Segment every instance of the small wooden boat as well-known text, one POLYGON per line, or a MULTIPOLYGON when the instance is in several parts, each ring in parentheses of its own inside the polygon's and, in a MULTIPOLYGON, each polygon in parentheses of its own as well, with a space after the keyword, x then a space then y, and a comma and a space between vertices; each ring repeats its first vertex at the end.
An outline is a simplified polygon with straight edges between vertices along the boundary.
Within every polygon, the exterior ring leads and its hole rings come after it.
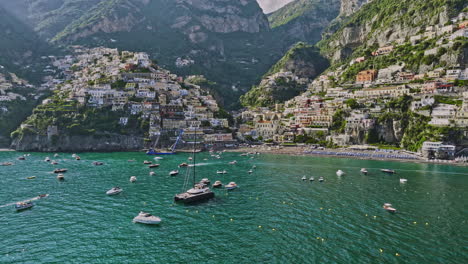
POLYGON ((387 169, 382 169, 379 171, 390 174, 394 174, 397 172, 395 170, 387 169))
POLYGON ((0 165, 5 166, 10 166, 14 164, 11 162, 5 162, 0 165))
POLYGON ((238 186, 235 182, 231 182, 224 187, 228 190, 232 190, 238 188, 238 186))
POLYGON ((63 173, 67 172, 67 169, 56 169, 52 172, 57 173, 63 173))
POLYGON ((186 163, 183 163, 179 164, 179 167, 188 167, 188 164, 186 163))
POLYGON ((35 176, 29 176, 31 177, 27 177, 27 179, 35 179, 37 177, 35 176))
POLYGON ((27 201, 25 202, 20 202, 15 204, 15 207, 16 211, 20 211, 28 209, 33 207, 34 205, 35 204, 31 201, 27 201))
POLYGON ((160 164, 152 164, 147 167, 151 168, 155 168, 160 166, 160 164))
POLYGON ((92 163, 93 165, 98 166, 105 165, 103 164, 105 163, 96 161, 92 163))
POLYGON ((20 160, 24 160, 27 159, 23 156, 21 156, 16 159, 20 160))
POLYGON ((395 208, 394 209, 390 203, 385 203, 383 206, 383 208, 387 211, 391 213, 395 213, 397 210, 395 208))
POLYGON ((222 182, 218 180, 219 181, 217 181, 211 186, 214 188, 218 188, 222 187, 222 182))

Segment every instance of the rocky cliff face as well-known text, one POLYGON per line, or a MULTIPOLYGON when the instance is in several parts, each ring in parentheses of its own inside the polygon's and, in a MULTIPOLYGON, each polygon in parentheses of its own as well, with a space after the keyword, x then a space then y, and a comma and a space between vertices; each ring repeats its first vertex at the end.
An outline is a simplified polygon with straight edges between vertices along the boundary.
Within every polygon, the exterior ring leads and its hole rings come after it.
POLYGON ((340 0, 296 0, 286 5, 268 16, 271 24, 277 34, 278 38, 282 38, 286 45, 290 45, 298 41, 305 41, 312 44, 317 42, 320 40, 322 32, 339 13, 340 5, 340 0))
POLYGON ((69 151, 73 152, 96 151, 101 151, 105 152, 110 151, 134 151, 143 149, 144 143, 143 138, 138 136, 113 134, 99 137, 95 136, 77 136, 63 135, 53 139, 40 135, 25 135, 20 138, 14 139, 10 148, 20 151, 58 152, 69 151))
POLYGON ((341 0, 340 15, 341 16, 349 16, 353 14, 361 8, 361 6, 367 3, 373 1, 371 0, 341 0))
POLYGON ((417 35, 423 24, 444 24, 448 22, 453 3, 449 1, 445 1, 440 5, 435 6, 434 2, 421 0, 404 2, 398 1, 372 1, 370 4, 362 5, 368 1, 342 0, 342 15, 353 14, 349 18, 339 18, 335 23, 328 31, 324 40, 319 44, 326 55, 334 62, 346 59, 357 47, 374 45, 383 46, 398 39, 403 39, 412 36, 417 35), (361 7, 356 13, 352 14, 354 7, 360 6, 361 7), (433 12, 421 12, 421 10, 429 10, 430 8, 433 12))

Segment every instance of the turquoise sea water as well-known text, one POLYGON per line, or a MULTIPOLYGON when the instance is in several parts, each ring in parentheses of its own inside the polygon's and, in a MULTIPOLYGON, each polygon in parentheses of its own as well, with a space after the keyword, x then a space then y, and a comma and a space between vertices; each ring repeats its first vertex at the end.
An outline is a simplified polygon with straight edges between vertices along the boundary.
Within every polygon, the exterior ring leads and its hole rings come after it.
POLYGON ((312 157, 293 157, 282 155, 261 155, 253 159, 242 157, 237 153, 224 153, 221 159, 213 159, 207 152, 197 155, 197 180, 207 177, 212 181, 237 182, 240 188, 234 191, 217 190, 215 199, 196 205, 173 204, 173 196, 182 190, 185 167, 177 177, 169 177, 168 173, 187 160, 188 154, 180 154, 158 161, 161 165, 154 176, 149 175, 150 169, 141 163, 146 159, 152 159, 141 153, 80 153, 81 161, 74 161, 68 153, 56 158, 60 165, 52 165, 43 161, 48 154, 34 153, 24 161, 15 160, 21 153, 0 152, 0 162, 13 161, 15 166, 0 167, 0 263, 334 263, 468 263, 468 204, 466 191, 468 187, 468 168, 454 166, 312 157), (158 227, 131 223, 139 211, 146 211, 161 217, 163 221, 158 227), (35 201, 36 206, 29 210, 17 213, 10 203, 31 198, 46 192, 49 197, 35 201), (58 182, 51 170, 58 168, 68 168, 65 182, 58 182), (113 186, 121 186, 125 192, 116 196, 106 196, 105 192, 113 186), (382 209, 382 203, 391 202, 399 213, 391 214, 382 209), (396 169, 399 174, 389 175, 379 172, 380 168, 396 169), (301 181, 303 175, 316 177, 314 182, 301 181), (369 175, 362 175, 358 172, 363 166, 369 170, 369 175), (334 173, 340 168, 348 175, 339 177, 334 173), (227 169, 228 175, 217 175, 216 170, 227 169), (129 182, 129 176, 137 176, 138 181, 133 184, 129 182), (92 161, 103 161, 105 166, 93 166, 92 161), (252 175, 246 172, 254 165, 258 166, 252 175), (409 179, 406 184, 399 184, 399 177, 409 179), (322 184, 316 181, 321 175, 326 179, 322 184), (231 160, 238 160, 238 165, 227 165, 231 160), (30 176, 37 176, 32 180, 26 180, 30 176))

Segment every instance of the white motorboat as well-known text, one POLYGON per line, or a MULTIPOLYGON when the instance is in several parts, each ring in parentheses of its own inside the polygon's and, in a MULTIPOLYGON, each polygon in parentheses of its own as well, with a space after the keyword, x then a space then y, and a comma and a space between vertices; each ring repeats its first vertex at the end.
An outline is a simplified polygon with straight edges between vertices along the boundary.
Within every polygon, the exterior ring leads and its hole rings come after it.
POLYGON ((55 152, 54 157, 58 157, 59 155, 60 154, 56 153, 55 152))
POLYGON ((303 176, 302 179, 303 181, 307 180, 306 176, 303 176))
POLYGON ((227 174, 227 171, 225 170, 221 171, 217 171, 217 174, 227 174))
POLYGON ((207 178, 203 178, 200 182, 201 184, 208 185, 210 184, 210 180, 207 178))
POLYGON ((404 178, 400 179, 400 183, 406 183, 407 181, 407 179, 402 179, 404 178))
POLYGON ((50 162, 52 160, 48 157, 46 157, 44 161, 46 162, 50 162))
POLYGON ((238 188, 238 185, 234 182, 230 182, 229 184, 225 185, 225 188, 228 190, 232 190, 238 188))
POLYGON ((249 170, 248 172, 249 174, 253 173, 253 170, 249 170))
POLYGON ((122 192, 123 190, 122 188, 118 187, 113 187, 113 188, 107 191, 106 194, 109 195, 116 195, 122 192))
POLYGON ((165 158, 162 157, 155 157, 154 160, 161 160, 165 158))
POLYGON ((360 172, 366 175, 367 175, 368 172, 367 169, 363 168, 361 168, 360 172))
POLYGON ((138 181, 137 180, 136 176, 131 176, 130 178, 130 182, 134 183, 134 182, 138 181))
POLYGON ((193 161, 191 160, 194 158, 190 157, 188 159, 189 161, 193 161))
POLYGON ((161 221, 161 219, 159 217, 151 215, 151 214, 143 212, 140 212, 137 216, 133 218, 133 222, 136 223, 148 224, 153 225, 159 224, 161 221))
POLYGON ((237 164, 237 161, 235 160, 228 163, 231 165, 233 165, 237 164))
POLYGON ((314 177, 312 177, 308 180, 313 181, 315 180, 314 177))
POLYGON ((319 182, 323 182, 324 180, 324 178, 323 177, 319 177, 319 182))
POLYGON ((345 175, 345 172, 341 170, 338 170, 336 173, 337 176, 341 176, 345 175))
POLYGON ((64 180, 64 174, 58 174, 57 177, 58 180, 64 180))
POLYGON ((256 165, 252 165, 254 166, 251 168, 256 169, 256 165))
POLYGON ((384 209, 389 212, 394 213, 397 211, 396 209, 391 206, 393 205, 389 203, 385 203, 383 206, 384 209))
POLYGON ((76 154, 72 154, 72 158, 76 158, 77 155, 76 154))
POLYGON ((171 176, 175 176, 179 174, 179 171, 178 170, 174 170, 170 172, 169 175, 171 176))
POLYGON ((149 172, 150 177, 151 176, 154 176, 156 174, 154 173, 156 172, 153 171, 149 172))
POLYGON ((218 180, 219 181, 217 181, 211 186, 214 188, 218 188, 222 187, 222 182, 218 180))

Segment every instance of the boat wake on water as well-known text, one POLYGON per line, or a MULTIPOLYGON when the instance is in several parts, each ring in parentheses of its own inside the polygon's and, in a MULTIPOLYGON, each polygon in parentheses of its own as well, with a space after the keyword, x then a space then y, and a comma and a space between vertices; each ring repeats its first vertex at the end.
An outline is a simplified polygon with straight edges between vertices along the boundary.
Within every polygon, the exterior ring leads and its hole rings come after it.
POLYGON ((32 201, 37 200, 48 197, 50 195, 48 194, 43 194, 45 195, 41 195, 28 199, 27 199, 23 201, 19 201, 15 202, 2 205, 0 205, 0 208, 12 206, 18 203, 24 203, 28 201, 32 201))

